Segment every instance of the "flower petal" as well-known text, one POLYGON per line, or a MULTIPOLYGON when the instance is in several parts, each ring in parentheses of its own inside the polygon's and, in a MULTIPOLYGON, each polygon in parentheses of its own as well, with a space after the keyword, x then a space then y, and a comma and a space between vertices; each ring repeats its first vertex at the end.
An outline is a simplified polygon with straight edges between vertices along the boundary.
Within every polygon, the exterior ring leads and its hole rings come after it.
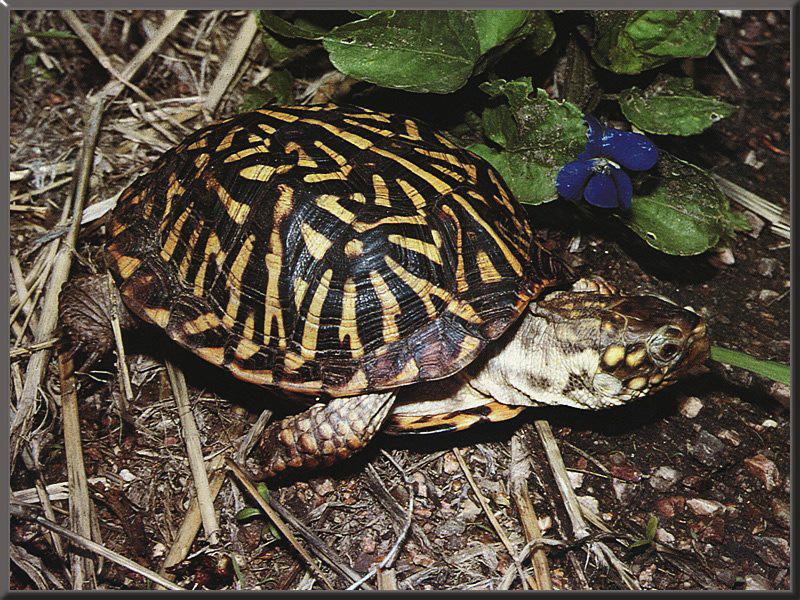
POLYGON ((590 161, 584 160, 578 160, 567 164, 559 171, 556 181, 556 188, 559 195, 568 199, 573 200, 579 197, 593 171, 593 165, 590 161))
POLYGON ((650 170, 656 163, 659 156, 657 147, 644 135, 631 132, 620 131, 609 127, 604 134, 602 141, 603 153, 622 166, 633 170, 640 171, 650 170))
POLYGON ((628 175, 621 169, 613 168, 610 173, 616 187, 616 193, 618 205, 625 210, 630 210, 632 193, 632 184, 628 175))
POLYGON ((603 208, 614 208, 618 206, 617 193, 617 187, 612 177, 604 173, 596 173, 589 181, 584 192, 584 197, 587 202, 592 205, 603 208))
POLYGON ((587 139, 585 150, 578 158, 591 158, 601 156, 603 149, 603 144, 602 142, 606 129, 597 118, 590 114, 585 114, 584 119, 588 126, 587 139))

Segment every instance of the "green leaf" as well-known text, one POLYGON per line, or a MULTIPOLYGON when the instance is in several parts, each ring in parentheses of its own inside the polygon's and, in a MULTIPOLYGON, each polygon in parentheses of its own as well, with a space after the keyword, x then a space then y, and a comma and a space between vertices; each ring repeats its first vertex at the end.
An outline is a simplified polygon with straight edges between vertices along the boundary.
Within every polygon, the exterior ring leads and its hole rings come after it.
POLYGON ((623 222, 653 247, 668 254, 684 256, 699 254, 714 246, 723 235, 733 235, 733 220, 728 201, 711 177, 699 168, 662 151, 657 165, 644 176, 645 181, 634 194, 631 210, 618 216, 623 222))
POLYGON ((790 365, 772 361, 761 360, 741 352, 716 346, 711 346, 711 359, 723 363, 736 367, 745 369, 767 378, 784 384, 788 386, 791 385, 791 374, 790 365))
POLYGON ((473 74, 481 57, 490 50, 511 40, 527 23, 527 11, 391 10, 375 12, 368 17, 338 26, 323 36, 323 43, 334 66, 347 75, 382 86, 424 93, 449 93, 462 87, 473 74))
POLYGON ((694 89, 690 78, 661 77, 643 91, 635 87, 622 92, 619 100, 622 111, 626 118, 640 130, 656 134, 689 136, 700 133, 714 123, 734 113, 737 107, 701 93, 694 89))
POLYGON ((651 515, 648 521, 646 528, 646 540, 654 541, 658 526, 658 519, 655 515, 651 515))
POLYGON ((272 102, 279 104, 290 104, 294 98, 293 95, 293 79, 290 73, 285 70, 279 70, 271 73, 265 80, 262 88, 251 88, 245 94, 240 110, 242 112, 254 110, 272 102))
POLYGON ((478 40, 480 53, 484 54, 491 49, 504 43, 511 38, 521 29, 528 19, 528 11, 520 10, 477 10, 466 13, 471 17, 478 40))
POLYGON ((517 32, 516 36, 525 38, 523 42, 524 46, 529 52, 535 56, 540 55, 550 48, 555 39, 556 34, 551 17, 546 10, 533 10, 528 12, 528 18, 524 26, 517 32))
POLYGON ((260 24, 267 29, 279 35, 289 38, 299 38, 309 40, 319 40, 326 33, 325 29, 306 21, 299 19, 293 23, 279 17, 270 11, 264 10, 259 10, 258 15, 260 24))
POLYGON ((243 521, 255 516, 263 514, 260 509, 252 507, 246 507, 237 512, 234 518, 239 521, 243 521))
POLYGON ((483 83, 480 88, 494 98, 504 96, 508 103, 488 108, 483 112, 483 126, 486 137, 501 147, 500 151, 480 143, 469 148, 487 160, 498 170, 517 198, 523 203, 536 204, 557 199, 555 183, 558 172, 565 164, 573 160, 584 149, 586 141, 586 129, 581 111, 573 103, 551 100, 543 89, 534 90, 530 78, 522 78, 509 82, 502 79, 483 83))
POLYGON ((715 46, 719 17, 716 10, 699 11, 685 10, 596 11, 592 13, 595 21, 596 39, 591 54, 601 66, 618 73, 633 74, 659 66, 679 57, 702 57, 708 55, 715 46))

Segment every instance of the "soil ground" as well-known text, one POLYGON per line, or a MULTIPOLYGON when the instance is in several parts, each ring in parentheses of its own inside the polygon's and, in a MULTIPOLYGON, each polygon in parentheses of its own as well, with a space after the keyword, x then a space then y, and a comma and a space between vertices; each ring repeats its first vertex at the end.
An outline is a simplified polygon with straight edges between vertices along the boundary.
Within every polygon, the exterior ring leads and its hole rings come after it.
MULTIPOLYGON (((785 391, 749 376, 717 368, 651 398, 620 408, 592 414, 569 410, 533 410, 512 421, 449 436, 379 437, 369 450, 341 466, 275 486, 270 493, 338 553, 356 572, 365 573, 391 550, 410 493, 414 494, 413 528, 393 567, 400 589, 495 589, 512 563, 451 449, 458 448, 504 532, 519 550, 525 545, 519 516, 509 490, 511 436, 523 435, 534 458, 529 485, 543 535, 569 544, 546 549, 555 589, 624 589, 616 570, 596 566, 574 535, 543 450, 531 426, 534 419, 549 419, 579 500, 597 513, 616 537, 603 537, 643 589, 789 589, 789 409, 785 391), (625 542, 642 537, 652 516, 657 518, 656 542, 630 550, 625 542), (411 479, 409 486, 382 452, 386 451, 411 479)), ((206 457, 226 449, 265 406, 280 412, 288 406, 259 389, 237 382, 148 331, 125 340, 135 399, 129 410, 136 431, 122 427, 115 400, 120 394, 113 357, 79 380, 80 415, 86 464, 105 545, 157 571, 195 492, 162 360, 168 355, 184 369, 206 457)), ((580 273, 598 274, 628 290, 657 292, 693 307, 709 318, 714 343, 767 359, 789 361, 789 243, 766 228, 725 243, 729 251, 679 259, 661 255, 609 221, 576 222, 548 207, 530 211, 541 231, 580 273)), ((789 12, 747 11, 739 18, 724 17, 717 50, 741 81, 738 89, 715 55, 674 66, 694 77, 698 88, 741 106, 739 112, 691 140, 662 140, 673 153, 710 169, 789 210, 789 12)), ((11 169, 34 174, 12 185, 12 251, 26 273, 36 256, 38 239, 54 228, 68 185, 26 197, 60 178, 47 166, 75 160, 81 142, 86 94, 106 82, 106 73, 78 40, 43 37, 12 46, 11 169)), ((201 533, 187 558, 173 570, 176 583, 188 588, 321 588, 307 573, 303 559, 260 517, 237 520, 237 512, 253 503, 229 478, 216 501, 222 532, 222 543, 212 548, 201 533)), ((245 15, 242 11, 192 12, 136 83, 166 108, 208 86, 245 15)), ((99 143, 90 203, 114 195, 170 143, 135 117, 138 99, 127 93, 109 109, 99 143)), ((80 12, 80 17, 106 53, 128 61, 157 25, 160 15, 138 11, 111 13, 80 12)), ((47 485, 67 481, 59 412, 58 371, 54 360, 45 381, 34 439, 47 485)), ((65 567, 40 529, 12 519, 12 541, 67 587, 65 567)), ((262 74, 265 52, 259 41, 252 48, 241 79, 217 112, 227 114, 238 108, 242 91, 262 74)), ((92 224, 84 228, 72 275, 94 269, 103 231, 92 224)), ((149 588, 149 582, 107 561, 97 578, 100 588, 149 588)), ((56 12, 20 12, 14 16, 31 31, 69 30, 56 12)), ((34 487, 35 474, 19 463, 11 480, 14 492, 34 487)), ((408 101, 404 110, 437 124, 438 106, 408 101)), ((34 589, 34 581, 13 562, 11 589, 34 589)), ((352 101, 379 107, 384 100, 355 87, 352 101)), ((67 502, 53 501, 58 519, 68 525, 67 502)), ((14 361, 12 382, 26 371, 25 357, 14 361)), ((330 573, 339 588, 350 584, 330 573)), ((27 333, 18 345, 32 343, 27 333)))

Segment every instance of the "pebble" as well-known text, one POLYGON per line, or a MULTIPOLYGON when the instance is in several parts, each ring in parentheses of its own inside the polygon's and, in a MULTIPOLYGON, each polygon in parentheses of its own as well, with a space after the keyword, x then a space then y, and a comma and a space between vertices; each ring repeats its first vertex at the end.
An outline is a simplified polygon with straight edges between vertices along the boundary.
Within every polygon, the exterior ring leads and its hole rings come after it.
POLYGON ((787 567, 789 563, 790 553, 790 548, 787 540, 778 537, 764 536, 754 536, 753 540, 755 543, 753 550, 763 562, 770 566, 780 568, 787 567))
POLYGON ((656 531, 655 538, 656 541, 666 544, 671 544, 675 542, 675 536, 671 533, 662 528, 658 528, 656 531))
MULTIPOLYGON (((745 164, 752 167, 757 170, 761 169, 765 163, 757 159, 755 151, 751 150, 745 155, 743 162, 745 164)), ((753 65, 753 61, 749 57, 743 56, 740 62, 743 66, 750 66, 743 63, 747 60, 753 65)))
POLYGON ((745 575, 745 590, 771 590, 772 588, 770 582, 765 577, 755 574, 750 575, 745 575))
POLYGON ((570 482, 573 489, 577 489, 581 487, 583 483, 584 477, 584 473, 572 471, 567 471, 570 482))
POLYGON ((675 514, 683 511, 685 503, 685 498, 682 496, 669 496, 671 497, 661 498, 656 501, 655 508, 658 515, 664 518, 671 518, 675 516, 675 514))
POLYGON ((757 239, 760 235, 766 223, 764 220, 754 213, 750 211, 744 211, 743 213, 751 229, 745 233, 752 238, 757 239))
POLYGON ((681 476, 680 472, 673 468, 668 466, 661 466, 654 471, 649 480, 650 486, 661 492, 665 492, 672 488, 681 476))
POLYGON ((726 452, 726 446, 721 440, 712 434, 705 430, 701 430, 698 434, 693 444, 689 444, 688 448, 689 452, 693 457, 706 466, 715 467, 721 467, 729 462, 726 452))
POLYGON ((706 516, 714 514, 721 510, 725 509, 724 505, 717 501, 700 498, 691 498, 686 501, 686 504, 692 512, 694 514, 700 516, 706 516))
POLYGON ((736 447, 740 445, 741 441, 741 437, 739 433, 733 430, 727 429, 723 429, 716 435, 720 438, 728 442, 732 445, 736 447))
POLYGON ((448 474, 454 474, 460 471, 460 466, 458 461, 452 453, 449 452, 443 456, 443 471, 448 474))
POLYGON ((538 517, 537 521, 539 528, 543 533, 549 530, 553 525, 552 518, 548 515, 544 515, 546 516, 538 517))
POLYGON ((789 504, 777 498, 772 498, 770 502, 771 514, 771 518, 776 524, 789 531, 791 520, 791 514, 789 504))
POLYGON ((616 478, 612 478, 612 488, 616 497, 620 502, 627 503, 630 498, 634 488, 634 484, 616 478))
POLYGON ((138 478, 127 469, 123 469, 119 472, 119 476, 126 482, 131 482, 137 479, 138 478))
POLYGON ((593 512, 597 514, 599 513, 599 504, 598 499, 592 496, 577 496, 577 499, 581 505, 593 512))
POLYGON ((779 292, 773 290, 767 289, 761 289, 758 295, 758 299, 762 304, 766 304, 773 300, 777 298, 781 295, 779 292))
POLYGON ((761 423, 762 427, 767 428, 777 428, 779 424, 775 421, 771 419, 766 419, 761 423))
POLYGON ((642 588, 652 588, 653 584, 654 575, 656 571, 656 563, 646 566, 638 575, 638 580, 642 588))
POLYGON ((780 262, 774 258, 760 258, 755 263, 755 269, 758 274, 764 277, 771 278, 779 268, 780 262))
POLYGON ((465 499, 463 507, 459 515, 461 518, 468 521, 475 518, 479 513, 480 515, 481 510, 476 504, 469 499, 465 499))
POLYGON ((757 454, 752 457, 745 459, 744 464, 749 473, 761 481, 764 485, 767 491, 771 491, 779 485, 780 475, 775 463, 762 454, 757 454))
POLYGON ((685 417, 691 419, 695 418, 703 407, 704 406, 701 400, 696 397, 691 396, 681 399, 678 411, 685 417))

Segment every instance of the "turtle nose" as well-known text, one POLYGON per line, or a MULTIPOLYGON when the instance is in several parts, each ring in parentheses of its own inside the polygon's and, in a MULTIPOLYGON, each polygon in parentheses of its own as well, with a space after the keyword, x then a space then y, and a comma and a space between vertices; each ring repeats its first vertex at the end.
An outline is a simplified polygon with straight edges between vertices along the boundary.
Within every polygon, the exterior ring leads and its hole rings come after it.
POLYGON ((710 340, 707 326, 705 321, 699 315, 693 314, 697 318, 697 323, 691 330, 688 336, 687 345, 687 355, 685 361, 686 368, 690 369, 703 364, 710 357, 710 340))

